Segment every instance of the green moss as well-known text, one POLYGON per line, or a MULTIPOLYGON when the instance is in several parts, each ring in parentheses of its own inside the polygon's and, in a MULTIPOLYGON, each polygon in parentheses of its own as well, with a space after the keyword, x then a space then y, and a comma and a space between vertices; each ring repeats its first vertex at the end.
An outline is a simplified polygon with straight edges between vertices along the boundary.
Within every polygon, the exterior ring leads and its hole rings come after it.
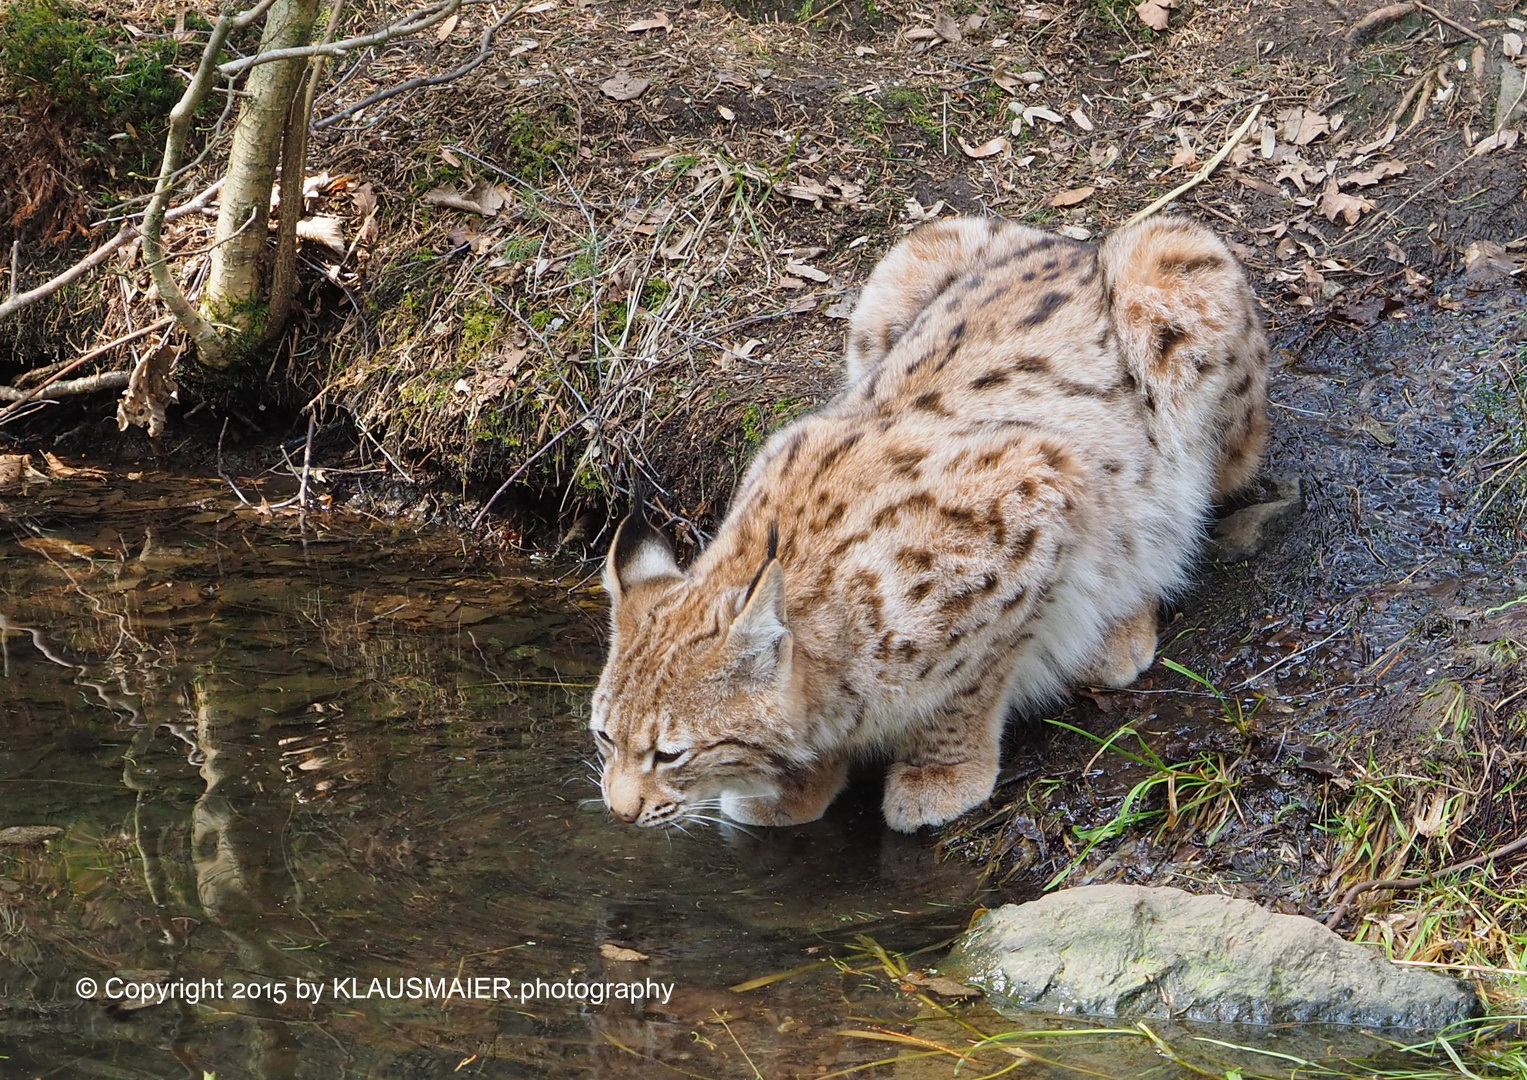
POLYGON ((536 331, 543 331, 551 323, 555 316, 553 312, 547 309, 538 309, 530 314, 527 321, 536 331))
POLYGON ((555 174, 558 165, 566 167, 572 163, 576 152, 575 145, 562 136, 576 127, 577 116, 566 104, 557 104, 536 112, 515 111, 507 115, 500 130, 492 137, 490 145, 508 170, 518 175, 539 178, 546 174, 555 174))
POLYGON ((70 112, 93 127, 116 126, 128 123, 153 130, 162 128, 169 112, 184 92, 182 82, 170 69, 177 62, 178 46, 169 39, 132 40, 114 20, 102 20, 67 0, 18 0, 0 7, 0 63, 8 88, 22 98, 37 99, 70 112))
POLYGON ((642 306, 649 310, 659 307, 671 292, 672 286, 666 279, 654 278, 647 281, 643 288, 641 300, 642 306))
POLYGON ((462 315, 461 346, 460 350, 462 355, 471 358, 481 355, 495 334, 499 323, 499 313, 490 301, 478 300, 469 305, 462 315))
POLYGON ((750 403, 744 407, 739 419, 739 429, 745 441, 749 448, 756 446, 761 442, 764 432, 764 413, 762 407, 756 403, 750 403))
POLYGON ((944 129, 942 117, 942 99, 929 89, 906 86, 886 87, 880 96, 881 107, 894 121, 911 126, 923 134, 925 142, 931 144, 930 140, 937 135, 941 140, 944 129))
POLYGON ((535 257, 540 253, 543 243, 542 239, 538 237, 526 237, 512 236, 504 240, 500 245, 498 253, 500 257, 509 262, 519 261, 535 257))

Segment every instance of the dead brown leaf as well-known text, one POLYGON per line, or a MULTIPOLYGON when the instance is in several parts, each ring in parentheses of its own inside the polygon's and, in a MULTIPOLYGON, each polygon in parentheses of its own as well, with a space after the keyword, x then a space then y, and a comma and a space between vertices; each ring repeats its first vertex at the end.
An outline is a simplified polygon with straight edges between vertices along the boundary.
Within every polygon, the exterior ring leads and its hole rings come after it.
POLYGON ((30 456, 26 454, 0 454, 0 490, 30 481, 48 481, 48 477, 35 469, 31 463, 30 456))
POLYGON ((1095 193, 1095 187, 1089 185, 1083 187, 1060 192, 1056 194, 1049 200, 1048 205, 1052 207, 1064 207, 1071 206, 1081 203, 1095 193))
POLYGON ((959 23, 946 12, 940 11, 935 16, 933 28, 941 40, 951 44, 957 44, 962 41, 963 35, 959 23))
POLYGON ((1330 133, 1332 129, 1329 117, 1312 109, 1297 107, 1280 113, 1280 133, 1285 141, 1296 146, 1305 146, 1314 140, 1330 133))
POLYGON ((1306 193, 1308 184, 1325 178, 1325 170, 1311 165, 1296 157, 1282 164, 1275 178, 1276 181, 1291 180, 1302 194, 1306 193))
POLYGON ((1504 279, 1521 273, 1523 267, 1509 257, 1506 248, 1501 243, 1490 240, 1477 240, 1469 243, 1464 255, 1464 278, 1466 287, 1473 292, 1491 287, 1504 279))
POLYGON ((1406 172, 1408 166, 1397 160, 1389 159, 1374 163, 1371 168, 1349 174, 1341 179, 1340 184, 1355 184, 1361 187, 1373 186, 1389 176, 1401 175, 1406 172))
POLYGON ((957 137, 956 141, 963 153, 968 157, 975 159, 982 159, 1007 152, 1011 148, 1007 137, 997 136, 978 146, 973 146, 962 137, 957 137))
POLYGON ((91 546, 66 540, 56 537, 33 537, 18 541, 18 546, 49 557, 71 557, 89 561, 97 554, 97 550, 91 546))
POLYGON ((981 991, 947 976, 937 975, 930 976, 910 971, 904 978, 907 983, 919 988, 928 990, 940 996, 958 998, 979 996, 981 991))
POLYGON ((109 477, 107 473, 99 469, 87 467, 79 468, 68 466, 52 453, 43 450, 43 456, 48 466, 49 472, 53 477, 103 480, 109 477))
POLYGON ((610 78, 599 84, 599 89, 607 97, 617 101, 630 101, 640 98, 652 85, 651 80, 621 70, 610 78))
POLYGON ((803 177, 785 187, 785 194, 789 197, 813 202, 819 210, 827 202, 837 207, 856 208, 862 204, 864 191, 863 185, 848 181, 837 175, 831 175, 825 184, 803 177))
POLYGON ((646 208, 632 208, 627 210, 618 223, 618 227, 648 236, 655 235, 661 226, 669 221, 674 213, 674 206, 665 202, 646 208))
POLYGON ((163 434, 168 404, 177 399, 178 388, 171 373, 177 350, 173 346, 167 345, 159 349, 144 354, 132 372, 128 386, 118 406, 117 419, 119 430, 125 431, 128 426, 144 427, 151 438, 157 438, 163 434))
POLYGON ((1321 196, 1318 207, 1320 213, 1333 223, 1340 217, 1348 226, 1355 225, 1363 213, 1376 209, 1376 204, 1362 197, 1342 193, 1333 177, 1328 183, 1321 196))
POLYGON ((621 962, 637 962, 649 960, 650 956, 635 950, 618 945, 612 942, 606 942, 601 944, 599 951, 601 956, 606 959, 621 962))
POLYGON ((639 33, 658 30, 669 32, 673 28, 670 19, 666 12, 659 10, 650 17, 636 21, 624 27, 625 33, 639 33))
POLYGON ((333 215, 314 215, 299 220, 296 231, 299 239, 311 241, 321 244, 338 254, 342 255, 348 250, 343 231, 343 219, 333 215))
POLYGON ((787 262, 785 266, 786 272, 818 283, 827 283, 830 279, 830 275, 811 265, 791 260, 787 262))
POLYGON ((1374 417, 1365 415, 1360 422, 1359 428, 1383 446, 1392 446, 1396 444, 1396 437, 1390 428, 1386 427, 1374 417))
POLYGON ((1144 0, 1134 8, 1137 15, 1145 25, 1156 31, 1165 31, 1168 27, 1171 9, 1175 6, 1175 0, 1144 0))
POLYGON ((378 203, 371 183, 367 182, 358 186, 351 191, 351 200, 355 213, 363 218, 367 217, 376 210, 378 203))

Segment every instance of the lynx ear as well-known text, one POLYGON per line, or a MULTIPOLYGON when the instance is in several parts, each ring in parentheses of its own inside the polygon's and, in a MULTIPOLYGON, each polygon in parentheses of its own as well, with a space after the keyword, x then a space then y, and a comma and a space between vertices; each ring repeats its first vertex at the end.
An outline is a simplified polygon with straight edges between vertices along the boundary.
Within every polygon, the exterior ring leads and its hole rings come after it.
POLYGON ((737 652, 739 665, 753 678, 760 680, 788 677, 793 653, 793 637, 788 627, 785 604, 785 585, 782 567, 778 559, 770 556, 757 575, 728 633, 728 644, 737 652))
POLYGON ((667 578, 682 579, 683 575, 676 562, 672 547, 667 538, 650 524, 639 508, 626 517, 618 527, 607 558, 604 574, 604 585, 617 604, 633 588, 654 581, 667 578))

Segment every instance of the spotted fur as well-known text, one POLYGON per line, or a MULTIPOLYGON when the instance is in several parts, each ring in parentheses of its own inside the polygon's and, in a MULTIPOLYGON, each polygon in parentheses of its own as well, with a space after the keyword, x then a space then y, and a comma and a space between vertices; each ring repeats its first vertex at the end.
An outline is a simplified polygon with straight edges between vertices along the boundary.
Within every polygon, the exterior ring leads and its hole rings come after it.
POLYGON ((1186 582, 1212 501, 1248 483, 1260 465, 1265 439, 1266 343, 1246 278, 1226 246, 1199 225, 1170 217, 1119 230, 1098 248, 993 218, 948 220, 920 228, 893 249, 871 275, 849 327, 846 388, 832 403, 776 433, 753 461, 713 542, 686 570, 641 515, 621 524, 604 575, 613 604, 611 652, 594 697, 591 724, 603 756, 602 793, 616 817, 650 827, 720 814, 745 824, 787 824, 816 819, 840 790, 851 759, 889 756, 883 811, 893 829, 945 823, 988 798, 996 777, 1001 729, 1008 710, 1052 699, 1072 683, 1127 685, 1153 661, 1157 604, 1186 582))

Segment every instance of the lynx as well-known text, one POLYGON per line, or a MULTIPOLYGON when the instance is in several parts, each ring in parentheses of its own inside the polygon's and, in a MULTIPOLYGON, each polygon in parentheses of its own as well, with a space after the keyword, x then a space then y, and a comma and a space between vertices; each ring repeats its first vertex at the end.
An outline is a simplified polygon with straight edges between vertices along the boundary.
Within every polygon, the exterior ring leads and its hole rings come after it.
POLYGON ((724 817, 744 824, 788 825, 817 819, 842 788, 851 761, 889 757, 882 807, 888 825, 903 832, 947 822, 987 800, 997 778, 1001 732, 1008 712, 1053 700, 1072 684, 1127 686, 1154 661, 1157 605, 1186 583, 1212 503, 1244 486, 1258 471, 1266 437, 1267 346, 1248 281, 1224 243, 1186 219, 1158 219, 1116 231, 1099 248, 990 217, 925 225, 896 245, 872 273, 849 325, 846 388, 823 408, 780 429, 755 457, 714 540, 686 569, 639 509, 617 528, 604 573, 613 608, 610 653, 593 699, 591 725, 603 760, 602 795, 616 818, 648 827, 724 817))

